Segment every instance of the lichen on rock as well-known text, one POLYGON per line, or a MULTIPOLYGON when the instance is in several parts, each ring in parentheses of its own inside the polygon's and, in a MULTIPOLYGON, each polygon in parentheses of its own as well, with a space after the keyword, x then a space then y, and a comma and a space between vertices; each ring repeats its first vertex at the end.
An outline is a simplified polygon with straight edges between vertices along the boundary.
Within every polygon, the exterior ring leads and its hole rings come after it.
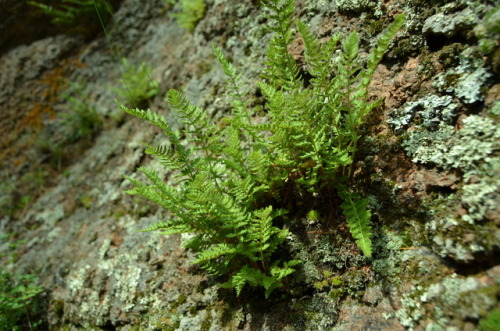
MULTIPOLYGON (((436 1, 415 0, 378 2, 363 0, 297 1, 297 14, 323 42, 338 32, 358 31, 362 40, 359 53, 362 60, 385 24, 397 13, 404 12, 408 20, 373 80, 386 82, 375 92, 391 100, 385 109, 376 109, 367 125, 354 176, 371 201, 374 249, 373 259, 363 258, 345 235, 341 213, 324 214, 324 204, 309 205, 305 200, 300 208, 319 211, 320 217, 285 221, 291 232, 287 252, 304 261, 296 275, 284 282, 283 290, 264 303, 253 291, 238 299, 217 284, 220 279, 209 277, 192 265, 190 252, 180 248, 181 237, 138 233, 139 229, 169 217, 166 212, 122 194, 130 184, 122 178, 141 164, 164 170, 144 155, 144 144, 167 144, 154 128, 122 117, 119 124, 110 119, 116 108, 109 85, 120 78, 103 36, 87 42, 70 36, 50 37, 5 53, 0 62, 0 105, 17 110, 26 106, 26 90, 38 97, 35 79, 51 68, 58 68, 58 61, 75 50, 75 58, 87 65, 71 74, 88 82, 88 100, 101 109, 107 123, 93 142, 60 170, 59 178, 16 216, 0 216, 0 232, 15 231, 25 240, 16 263, 19 270, 34 268, 47 290, 47 325, 53 330, 231 330, 235 329, 334 330, 378 329, 383 330, 423 329, 434 330, 473 329, 498 297, 499 271, 492 268, 500 242, 498 200, 500 164, 498 123, 500 112, 498 93, 492 90, 485 96, 488 85, 499 80, 491 73, 491 56, 477 50, 472 32, 498 46, 491 31, 492 20, 486 20, 482 28, 473 29, 480 11, 476 0, 436 1), (395 107, 400 108, 388 115, 396 136, 381 121, 395 107), (425 63, 427 75, 421 75, 417 65, 425 63), (372 146, 369 157, 362 157, 365 146, 372 146), (431 45, 440 37, 446 43, 431 45)), ((161 89, 184 88, 185 94, 217 121, 229 107, 221 70, 213 59, 211 43, 221 47, 250 82, 257 80, 271 35, 261 29, 267 19, 256 1, 206 0, 207 12, 192 35, 184 33, 169 16, 163 0, 122 0, 110 37, 124 55, 137 57, 154 65, 153 78, 162 77, 161 89)), ((258 88, 253 88, 249 107, 263 109, 264 100, 258 88)), ((294 57, 300 65, 303 52, 301 36, 295 35, 292 46, 294 57)), ((8 184, 15 188, 26 169, 18 158, 20 172, 10 177, 8 184)), ((165 107, 160 96, 148 101, 150 109, 162 112, 165 107)), ((338 202, 334 188, 329 204, 338 202)), ((49 137, 57 134, 57 130, 46 130, 49 137)), ((18 203, 14 194, 7 204, 18 203)), ((168 180, 170 174, 161 171, 161 177, 168 180)))
POLYGON ((462 215, 462 220, 471 224, 484 218, 489 213, 495 212, 500 204, 498 194, 500 187, 499 167, 500 161, 500 133, 497 123, 492 119, 475 115, 471 115, 462 121, 463 127, 460 131, 455 132, 453 128, 445 125, 440 127, 438 131, 434 132, 419 130, 411 132, 408 138, 402 144, 406 152, 412 157, 414 162, 437 165, 447 170, 454 169, 462 171, 464 178, 464 184, 461 195, 461 200, 468 213, 462 215))
POLYGON ((340 12, 351 12, 360 13, 364 11, 371 10, 375 8, 380 6, 381 5, 374 1, 368 0, 336 0, 336 4, 340 12))
MULTIPOLYGON (((473 277, 463 277, 456 274, 453 274, 429 285, 421 284, 414 286, 411 291, 404 294, 401 302, 402 306, 396 313, 402 324, 410 330, 414 330, 422 319, 427 319, 432 321, 425 330, 447 330, 452 326, 460 330, 463 325, 463 321, 457 320, 448 312, 453 311, 459 311, 461 316, 466 316, 471 319, 477 319, 487 314, 490 310, 494 308, 497 302, 496 297, 498 293, 498 287, 490 283, 478 280, 473 277)), ((492 278, 487 281, 499 281, 496 279, 492 278)))
POLYGON ((434 94, 430 94, 425 97, 415 101, 407 103, 402 109, 397 109, 391 113, 388 123, 392 124, 395 129, 399 130, 410 125, 410 124, 418 119, 422 122, 423 127, 429 130, 434 130, 443 122, 447 124, 452 124, 457 115, 457 104, 453 102, 453 98, 449 95, 439 96, 434 94))
POLYGON ((483 60, 477 56, 476 51, 472 48, 468 48, 462 52, 459 58, 460 64, 456 67, 449 70, 443 73, 438 74, 434 81, 434 85, 437 90, 443 93, 452 93, 462 101, 467 104, 473 104, 484 100, 484 89, 492 80, 493 76, 490 70, 484 66, 483 60))
POLYGON ((439 34, 449 38, 453 37, 461 32, 465 30, 471 29, 477 21, 477 18, 474 12, 471 8, 467 8, 462 11, 452 14, 438 13, 426 19, 422 30, 424 34, 439 34))

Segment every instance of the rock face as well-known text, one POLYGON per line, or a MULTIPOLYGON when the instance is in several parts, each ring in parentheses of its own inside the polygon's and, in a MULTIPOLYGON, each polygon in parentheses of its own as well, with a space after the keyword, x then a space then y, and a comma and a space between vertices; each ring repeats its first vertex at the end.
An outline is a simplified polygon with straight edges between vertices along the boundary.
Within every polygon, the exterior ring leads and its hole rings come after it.
POLYGON ((19 45, 28 44, 32 42, 54 34, 57 30, 43 14, 39 10, 23 1, 9 0, 2 0, 0 3, 0 34, 2 37, 0 41, 0 53, 4 54, 7 51, 19 45), (27 24, 27 22, 37 22, 37 24, 27 24))
MULTIPOLYGON (((376 37, 394 15, 404 11, 408 19, 377 70, 371 86, 371 96, 385 96, 384 106, 376 110, 366 126, 354 172, 357 189, 370 199, 374 237, 374 258, 364 259, 351 238, 341 237, 338 220, 294 219, 287 245, 290 255, 303 261, 299 271, 266 302, 260 290, 249 290, 240 295, 220 287, 221 279, 208 276, 192 264, 192 252, 181 247, 182 237, 137 231, 170 216, 168 211, 123 193, 131 186, 124 176, 137 176, 136 167, 146 165, 161 170, 161 164, 144 155, 145 145, 165 142, 161 132, 147 124, 126 116, 118 110, 114 88, 121 86, 119 56, 152 64, 150 79, 158 81, 162 91, 177 87, 216 121, 230 108, 222 70, 212 54, 212 43, 222 48, 244 75, 251 93, 260 94, 253 82, 258 80, 270 35, 263 27, 267 19, 260 3, 251 0, 239 1, 206 0, 206 12, 192 33, 182 29, 170 14, 181 10, 180 3, 173 6, 162 0, 124 0, 115 13, 107 32, 89 40, 79 35, 53 35, 47 18, 31 10, 24 24, 27 29, 43 21, 39 30, 20 33, 8 14, 20 15, 18 1, 2 0, 0 34, 0 101, 2 140, 0 154, 0 231, 24 242, 18 246, 15 264, 2 259, 7 270, 38 275, 43 290, 42 326, 53 330, 105 329, 114 330, 327 330, 471 330, 498 310, 500 229, 498 213, 500 174, 498 75, 492 73, 493 52, 481 54, 473 30, 492 8, 487 1, 393 1, 374 6, 371 1, 296 1, 296 14, 324 41, 336 33, 360 32, 362 54, 365 58, 376 37), (98 115, 88 125, 90 108, 98 115)), ((160 94, 147 100, 149 108, 171 117, 160 94)), ((297 35, 289 50, 300 65, 303 58, 301 38, 297 35)))

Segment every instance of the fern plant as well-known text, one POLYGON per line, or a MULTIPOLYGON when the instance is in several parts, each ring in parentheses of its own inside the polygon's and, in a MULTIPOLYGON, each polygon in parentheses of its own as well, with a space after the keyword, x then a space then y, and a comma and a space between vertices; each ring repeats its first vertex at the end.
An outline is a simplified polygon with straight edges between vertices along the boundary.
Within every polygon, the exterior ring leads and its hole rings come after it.
POLYGON ((44 290, 37 285, 38 278, 30 274, 19 275, 10 273, 6 271, 0 266, 0 331, 4 331, 27 329, 31 330, 42 322, 40 321, 31 321, 30 312, 35 309, 36 304, 35 299, 44 290))
POLYGON ((52 23, 56 25, 64 25, 68 26, 77 24, 81 24, 82 19, 93 20, 97 19, 96 13, 106 21, 111 17, 112 8, 106 0, 60 0, 57 4, 51 5, 38 1, 28 1, 27 3, 41 9, 43 13, 52 17, 52 23))
MULTIPOLYGON (((23 330, 32 330, 41 324, 41 320, 32 321, 33 315, 39 303, 39 294, 43 292, 43 288, 37 285, 38 281, 37 277, 31 274, 20 274, 12 273, 6 270, 3 265, 14 263, 15 259, 15 255, 14 250, 22 241, 8 243, 8 251, 0 250, 0 257, 2 264, 0 267, 0 331, 23 330)), ((5 247, 6 241, 12 235, 8 234, 0 235, 0 246, 5 247)))
POLYGON ((124 100, 128 106, 140 107, 145 106, 145 102, 159 93, 158 82, 151 79, 151 75, 152 69, 150 65, 146 63, 141 63, 138 67, 125 58, 122 58, 120 67, 122 71, 121 86, 113 89, 120 100, 124 100))
POLYGON ((66 100, 71 111, 70 113, 63 113, 60 115, 61 119, 61 124, 68 127, 69 131, 68 142, 74 142, 85 137, 89 139, 98 131, 103 127, 103 120, 93 105, 89 104, 86 100, 85 85, 79 82, 68 81, 69 88, 61 95, 64 100, 66 100))
MULTIPOLYGON (((180 11, 171 14, 171 16, 175 18, 180 26, 185 29, 192 33, 195 28, 197 23, 205 14, 206 9, 205 0, 179 0, 180 11)), ((164 0, 171 5, 175 5, 176 0, 164 0)))
POLYGON ((128 113, 147 120, 161 128, 170 139, 171 146, 148 147, 146 153, 155 155, 161 163, 173 171, 174 177, 171 183, 165 183, 154 170, 143 167, 139 169, 153 184, 147 185, 133 178, 128 179, 136 186, 127 193, 141 195, 171 211, 176 217, 167 221, 156 223, 142 231, 160 230, 163 234, 192 233, 193 237, 184 243, 185 247, 189 248, 198 253, 195 262, 210 273, 215 275, 230 274, 230 280, 223 286, 234 287, 239 294, 246 283, 264 286, 266 298, 274 288, 281 286, 281 279, 294 271, 293 267, 299 261, 271 262, 272 255, 287 237, 289 231, 277 227, 272 224, 273 219, 285 213, 284 209, 273 210, 272 206, 261 207, 257 201, 258 193, 267 188, 263 185, 259 185, 252 179, 252 175, 242 166, 244 151, 239 142, 225 148, 218 140, 224 138, 234 139, 234 128, 218 132, 216 128, 207 118, 202 109, 189 104, 183 95, 179 91, 169 90, 167 100, 185 126, 183 132, 190 147, 186 147, 181 143, 180 132, 171 130, 165 118, 152 112, 122 107, 128 113))
POLYGON ((306 85, 293 58, 288 52, 288 46, 294 37, 292 32, 294 5, 293 0, 270 0, 263 3, 269 11, 267 28, 275 33, 267 51, 263 79, 259 86, 266 100, 268 122, 254 121, 255 115, 249 107, 250 96, 242 88, 242 76, 218 48, 214 47, 214 52, 227 77, 227 88, 233 101, 231 115, 226 119, 227 125, 217 126, 210 121, 203 109, 190 104, 180 91, 170 90, 166 96, 171 111, 182 124, 182 131, 173 130, 165 117, 149 110, 133 109, 122 106, 124 111, 158 126, 169 139, 169 145, 146 148, 146 153, 155 156, 172 174, 169 182, 165 183, 155 170, 143 167, 138 169, 149 179, 148 185, 135 178, 128 177, 135 187, 127 193, 141 195, 167 209, 174 215, 171 219, 154 224, 142 231, 160 230, 162 234, 191 233, 192 237, 184 245, 197 253, 195 261, 211 274, 228 276, 223 286, 233 288, 240 294, 245 285, 264 287, 266 298, 276 288, 282 286, 282 280, 295 271, 295 267, 301 261, 280 259, 279 248, 287 238, 288 230, 279 227, 273 221, 288 213, 283 202, 288 183, 293 182, 297 190, 319 194, 327 187, 329 194, 336 194, 345 201, 342 205, 351 233, 366 256, 371 257, 370 226, 366 200, 349 190, 342 179, 343 175, 350 176, 362 125, 367 115, 380 101, 369 102, 367 89, 374 71, 388 46, 390 40, 403 24, 404 17, 400 14, 383 33, 364 66, 359 56, 359 38, 355 31, 343 39, 339 56, 334 58, 334 53, 341 38, 335 35, 327 44, 321 44, 304 23, 297 22, 306 48, 307 71, 312 77, 310 85, 306 85))
POLYGON ((371 110, 380 105, 382 100, 368 101, 368 88, 375 70, 389 45, 390 41, 403 25, 404 16, 400 15, 384 30, 364 65, 359 56, 359 35, 354 31, 342 40, 340 54, 335 59, 333 57, 341 36, 333 36, 329 42, 322 44, 311 33, 305 24, 299 21, 298 28, 305 45, 306 70, 311 77, 310 86, 305 86, 300 76, 298 68, 287 50, 292 39, 290 18, 293 11, 293 0, 286 1, 282 4, 277 0, 272 0, 264 3, 272 12, 267 18, 276 24, 270 24, 270 29, 276 33, 270 44, 267 55, 266 68, 263 75, 266 80, 259 85, 267 100, 270 122, 261 128, 271 133, 267 142, 269 163, 288 170, 284 173, 288 179, 293 174, 296 182, 302 189, 319 194, 325 186, 329 188, 329 194, 334 194, 329 186, 334 186, 340 198, 344 200, 342 207, 352 234, 365 255, 371 257, 371 233, 369 225, 370 213, 366 208, 366 200, 351 191, 343 184, 352 174, 352 169, 357 150, 357 144, 361 136, 360 129, 371 110))

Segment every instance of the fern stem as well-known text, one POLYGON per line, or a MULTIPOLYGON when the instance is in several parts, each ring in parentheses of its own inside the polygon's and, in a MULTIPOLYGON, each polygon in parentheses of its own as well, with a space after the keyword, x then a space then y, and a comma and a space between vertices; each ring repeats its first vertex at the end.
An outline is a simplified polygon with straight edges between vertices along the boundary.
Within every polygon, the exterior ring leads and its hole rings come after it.
POLYGON ((32 331, 33 329, 30 316, 29 312, 25 304, 23 304, 23 308, 25 311, 28 321, 28 325, 30 330, 32 331))
POLYGON ((349 166, 348 176, 349 180, 352 176, 352 173, 354 164, 356 151, 357 147, 357 139, 351 143, 355 144, 352 147, 352 152, 351 157, 352 161, 349 166))

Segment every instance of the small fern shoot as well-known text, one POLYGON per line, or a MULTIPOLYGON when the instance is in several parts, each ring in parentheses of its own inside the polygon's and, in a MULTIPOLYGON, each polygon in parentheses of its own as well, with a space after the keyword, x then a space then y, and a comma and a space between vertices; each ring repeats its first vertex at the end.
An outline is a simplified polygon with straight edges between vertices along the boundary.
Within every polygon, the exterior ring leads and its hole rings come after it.
POLYGON ((339 195, 344 201, 341 205, 352 235, 356 240, 358 246, 364 254, 367 257, 371 258, 372 254, 371 229, 370 223, 371 212, 367 209, 368 199, 363 199, 357 194, 351 192, 343 186, 339 190, 339 195))

